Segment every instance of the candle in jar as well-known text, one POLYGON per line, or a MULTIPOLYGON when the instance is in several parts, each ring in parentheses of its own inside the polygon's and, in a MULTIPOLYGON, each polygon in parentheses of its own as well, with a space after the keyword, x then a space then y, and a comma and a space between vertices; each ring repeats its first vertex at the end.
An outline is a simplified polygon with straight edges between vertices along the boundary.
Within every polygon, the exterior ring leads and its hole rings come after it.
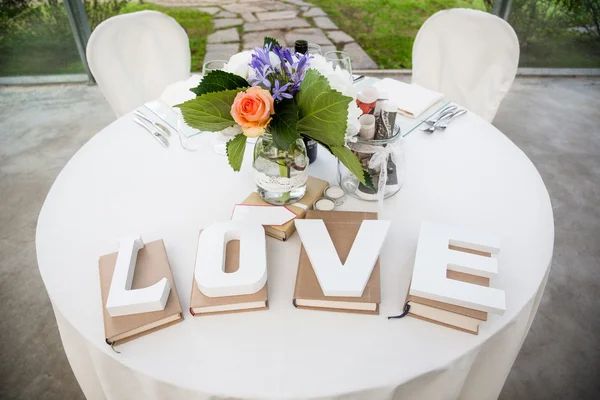
POLYGON ((335 205, 338 206, 342 204, 343 202, 343 198, 345 197, 345 193, 343 189, 339 186, 331 186, 326 189, 324 193, 325 197, 326 197, 334 201, 335 205))
POLYGON ((335 208, 335 204, 334 201, 328 198, 321 198, 317 200, 316 200, 313 207, 315 210, 324 211, 331 211, 335 208))

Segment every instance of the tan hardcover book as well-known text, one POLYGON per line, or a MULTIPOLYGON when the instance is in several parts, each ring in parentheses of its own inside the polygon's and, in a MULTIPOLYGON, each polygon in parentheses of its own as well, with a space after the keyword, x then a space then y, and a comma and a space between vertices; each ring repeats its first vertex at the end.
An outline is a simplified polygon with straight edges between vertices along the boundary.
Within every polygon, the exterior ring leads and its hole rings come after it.
MULTIPOLYGON (((380 285, 380 264, 378 259, 369 280, 361 297, 333 297, 324 295, 304 247, 302 245, 298 267, 293 302, 296 307, 309 309, 372 314, 379 314, 379 304, 381 300, 380 285)), ((341 262, 345 263, 357 233, 363 220, 377 220, 377 213, 361 212, 317 211, 307 211, 306 219, 323 219, 341 262)))
MULTIPOLYGON (((407 301, 414 302, 447 311, 478 319, 482 321, 487 321, 488 313, 486 312, 469 308, 450 304, 417 296, 409 295, 407 301)), ((482 277, 464 273, 448 270, 446 274, 447 278, 484 286, 489 287, 489 278, 482 277)))
MULTIPOLYGON (((219 297, 208 297, 201 292, 196 283, 195 279, 193 279, 192 289, 190 303, 190 313, 195 316, 211 314, 238 312, 246 311, 263 310, 268 308, 268 291, 267 284, 259 291, 253 294, 247 295, 219 297)), ((239 240, 232 240, 227 243, 226 249, 225 272, 229 273, 237 271, 239 267, 239 252, 240 244, 239 240)))
MULTIPOLYGON (((329 186, 329 182, 310 176, 309 177, 307 183, 306 192, 303 198, 298 202, 307 208, 304 208, 299 206, 291 205, 286 207, 298 216, 295 218, 303 218, 306 214, 307 210, 311 209, 315 200, 323 196, 325 189, 329 186)), ((263 226, 267 235, 283 241, 287 240, 295 230, 294 219, 280 226, 263 226)), ((240 204, 257 205, 269 205, 262 200, 257 192, 253 192, 240 204)))
MULTIPOLYGON (((411 306, 409 315, 435 323, 467 332, 477 334, 480 321, 487 321, 488 313, 483 311, 472 309, 408 294, 407 301, 411 306)), ((489 287, 490 282, 489 278, 463 273, 455 271, 447 270, 446 273, 447 278, 478 285, 489 287)), ((475 250, 449 245, 450 250, 462 251, 483 256, 491 257, 491 254, 475 250)))
POLYGON ((183 320, 181 312, 181 307, 163 241, 158 240, 145 244, 144 248, 140 249, 137 256, 135 272, 132 283, 132 290, 151 286, 165 277, 169 280, 171 290, 164 310, 160 311, 123 316, 111 317, 105 306, 108 296, 118 253, 101 256, 99 260, 99 270, 106 343, 111 344, 120 344, 171 325, 183 320))
POLYGON ((421 319, 455 329, 477 335, 481 320, 463 315, 418 303, 409 301, 410 308, 409 315, 421 319))

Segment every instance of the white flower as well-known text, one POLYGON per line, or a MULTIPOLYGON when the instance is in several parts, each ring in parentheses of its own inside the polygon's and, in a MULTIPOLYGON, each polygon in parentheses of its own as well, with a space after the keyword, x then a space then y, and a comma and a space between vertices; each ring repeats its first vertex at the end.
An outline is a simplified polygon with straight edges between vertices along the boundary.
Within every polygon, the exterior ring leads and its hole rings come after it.
POLYGON ((360 127, 358 119, 362 114, 362 112, 356 103, 357 91, 353 84, 352 77, 349 72, 340 68, 336 68, 322 56, 318 55, 313 55, 313 57, 310 61, 309 69, 315 69, 327 79, 331 88, 341 93, 345 96, 349 96, 353 99, 348 106, 348 121, 347 136, 353 136, 357 134, 360 127))
POLYGON ((245 79, 249 78, 250 68, 249 64, 251 60, 252 51, 242 51, 244 52, 237 53, 232 56, 224 68, 224 72, 229 72, 240 76, 245 79))

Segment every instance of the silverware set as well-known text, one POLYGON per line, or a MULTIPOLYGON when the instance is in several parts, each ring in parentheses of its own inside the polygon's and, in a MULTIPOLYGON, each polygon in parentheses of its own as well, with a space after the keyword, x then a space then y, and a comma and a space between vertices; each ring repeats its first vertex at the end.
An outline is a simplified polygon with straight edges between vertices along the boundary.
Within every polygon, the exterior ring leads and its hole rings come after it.
POLYGON ((140 111, 135 109, 134 115, 140 118, 133 117, 133 121, 135 122, 147 130, 162 146, 167 147, 169 146, 169 142, 167 138, 171 136, 170 130, 163 124, 158 122, 154 122, 140 111))
POLYGON ((441 110, 436 114, 424 122, 424 126, 419 129, 427 133, 433 133, 437 129, 444 131, 452 120, 461 115, 465 114, 466 110, 462 109, 458 109, 457 105, 449 105, 441 110))

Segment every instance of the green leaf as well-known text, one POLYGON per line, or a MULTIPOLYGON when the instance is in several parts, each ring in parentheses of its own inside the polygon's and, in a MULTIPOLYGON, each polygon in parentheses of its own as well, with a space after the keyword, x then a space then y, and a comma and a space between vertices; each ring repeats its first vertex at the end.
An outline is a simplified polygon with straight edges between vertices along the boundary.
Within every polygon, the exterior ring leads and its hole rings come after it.
POLYGON ((228 159, 230 165, 234 171, 239 171, 242 163, 245 149, 247 137, 242 134, 237 134, 233 139, 229 140, 226 144, 226 151, 228 159))
POLYGON ((190 90, 198 96, 208 93, 218 92, 226 90, 231 90, 250 87, 250 84, 245 79, 235 74, 219 70, 214 70, 205 75, 199 85, 190 90))
POLYGON ((371 175, 368 172, 368 171, 363 170, 363 173, 365 181, 363 184, 368 188, 372 190, 373 192, 377 192, 377 190, 374 185, 372 179, 371 175))
POLYGON ((268 44, 269 44, 272 46, 270 47, 272 50, 275 45, 282 47, 276 39, 271 37, 265 37, 264 40, 264 46, 268 44))
POLYGON ((356 155, 346 146, 331 146, 330 148, 334 156, 338 158, 348 169, 351 173, 352 172, 361 183, 366 184, 366 180, 365 175, 367 175, 363 169, 360 161, 356 155))
POLYGON ((298 132, 330 146, 344 146, 347 127, 348 109, 348 105, 353 98, 344 96, 330 87, 326 78, 317 71, 313 69, 309 69, 306 74, 304 79, 300 86, 297 96, 297 103, 300 110, 300 119, 297 125, 298 132))
POLYGON ((174 106, 181 109, 185 122, 190 126, 197 129, 207 131, 219 131, 232 126, 236 123, 231 115, 231 107, 236 96, 240 89, 204 94, 181 104, 174 106))
POLYGON ((271 122, 270 125, 274 145, 280 150, 287 151, 289 148, 300 136, 297 131, 296 127, 298 120, 298 116, 299 110, 293 99, 284 99, 275 105, 275 113, 271 122))

